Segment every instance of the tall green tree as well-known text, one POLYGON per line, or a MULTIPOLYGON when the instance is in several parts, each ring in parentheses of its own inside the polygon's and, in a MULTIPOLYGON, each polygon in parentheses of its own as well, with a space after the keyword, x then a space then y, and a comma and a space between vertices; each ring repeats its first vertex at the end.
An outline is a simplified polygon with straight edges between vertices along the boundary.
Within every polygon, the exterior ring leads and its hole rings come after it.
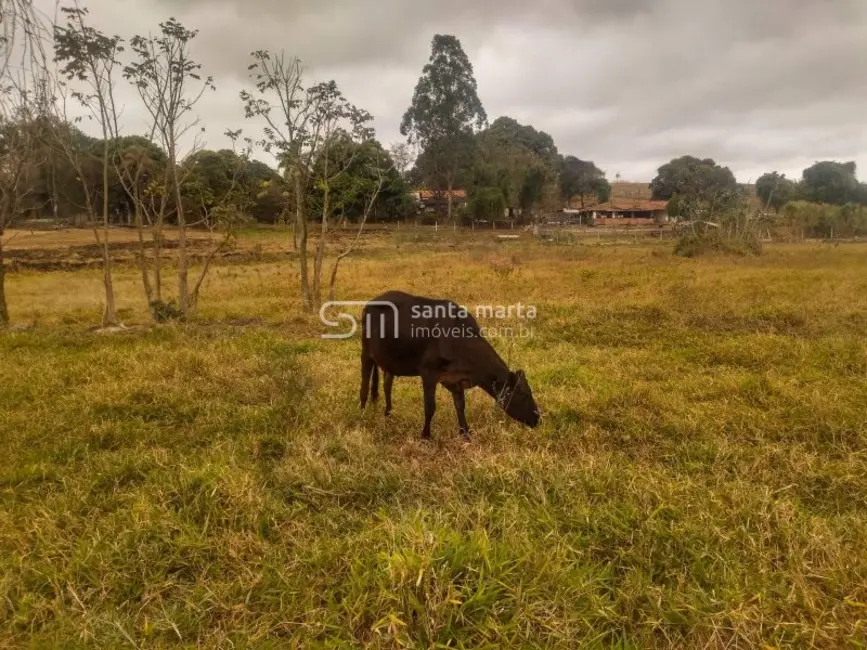
POLYGON ((523 125, 513 118, 506 116, 500 116, 481 134, 486 139, 494 141, 503 146, 508 146, 523 149, 539 159, 554 165, 559 159, 558 151, 553 139, 548 133, 536 129, 530 125, 523 125))
POLYGON ((849 202, 857 202, 860 197, 861 191, 856 176, 856 163, 852 161, 844 163, 833 161, 820 161, 803 171, 802 189, 804 198, 809 201, 838 205, 842 205, 849 202))
MULTIPOLYGON (((373 204, 371 217, 391 219, 406 216, 408 191, 392 157, 377 139, 355 140, 345 133, 337 133, 331 149, 332 164, 337 168, 343 168, 344 172, 330 182, 330 207, 335 220, 341 223, 360 220, 376 188, 381 184, 377 199, 373 204)), ((323 205, 323 187, 321 183, 312 188, 310 200, 312 205, 323 205)), ((313 171, 316 178, 321 178, 323 160, 317 160, 313 171)))
POLYGON ((199 219, 217 203, 220 197, 226 194, 238 181, 239 157, 234 151, 227 149, 218 151, 203 149, 187 157, 183 164, 183 184, 181 188, 185 201, 185 210, 199 219))
MULTIPOLYGON (((254 220, 274 223, 284 207, 284 198, 271 194, 272 184, 279 181, 279 174, 265 163, 250 158, 250 147, 239 150, 235 148, 219 150, 203 149, 190 154, 182 164, 182 193, 192 225, 203 225, 209 229, 220 224, 213 219, 213 215, 220 214, 227 206, 243 208, 254 220)), ((240 137, 240 132, 231 132, 227 134, 234 142, 240 137)))
POLYGON ((135 213, 135 225, 139 225, 139 219, 151 220, 151 211, 146 203, 146 194, 147 188, 165 176, 168 163, 168 157, 164 150, 148 138, 137 135, 128 135, 119 137, 116 148, 115 171, 118 183, 126 196, 128 209, 132 208, 135 213))
MULTIPOLYGON (((55 115, 41 115, 37 118, 39 132, 43 135, 36 142, 38 159, 43 162, 37 168, 37 185, 34 189, 34 197, 40 208, 40 213, 57 219, 74 217, 76 225, 81 225, 79 219, 82 215, 85 205, 81 181, 77 172, 69 162, 62 147, 58 145, 57 139, 75 142, 74 146, 87 151, 96 150, 96 141, 84 134, 72 124, 61 122, 55 115)), ((90 186, 98 186, 100 174, 95 165, 88 165, 88 172, 94 171, 93 178, 87 179, 90 186)))
POLYGON ((499 117, 489 127, 477 135, 477 156, 468 175, 468 184, 473 205, 495 205, 489 200, 494 195, 489 189, 494 188, 499 190, 504 200, 504 209, 498 214, 500 218, 507 209, 511 216, 520 211, 523 216, 546 203, 547 198, 557 194, 557 166, 559 162, 559 155, 552 136, 529 125, 523 125, 509 117, 499 117))
POLYGON ((410 143, 418 144, 423 151, 419 164, 427 180, 448 192, 448 218, 452 220, 452 194, 461 169, 467 167, 474 150, 473 134, 485 126, 487 117, 478 95, 472 64, 455 35, 437 35, 433 38, 431 56, 416 86, 412 102, 401 122, 401 133, 408 138, 410 143))
MULTIPOLYGON (((335 300, 335 290, 339 266, 353 251, 358 244, 367 222, 384 199, 387 206, 391 202, 390 208, 394 210, 395 190, 403 186, 403 181, 391 157, 373 137, 372 132, 365 140, 357 141, 348 133, 339 133, 337 145, 332 152, 335 157, 335 164, 343 167, 344 172, 335 178, 332 187, 334 208, 339 209, 345 220, 348 211, 352 212, 358 223, 356 235, 342 251, 338 252, 332 267, 328 289, 328 301, 335 300), (384 197, 383 191, 392 192, 392 197, 384 197)), ((317 170, 317 177, 321 177, 321 170, 317 170)), ((404 191, 402 199, 407 196, 404 191)))
POLYGON ((469 203, 469 209, 471 217, 473 221, 488 220, 495 221, 501 218, 507 206, 505 198, 501 189, 497 187, 482 187, 474 191, 469 203))
POLYGON ((237 146, 241 131, 229 131, 224 134, 232 141, 233 148, 216 151, 204 150, 187 157, 183 162, 181 195, 189 225, 204 226, 212 235, 218 235, 215 244, 204 258, 201 270, 189 294, 189 309, 194 312, 197 307, 202 285, 213 260, 235 237, 238 227, 243 223, 254 200, 254 194, 247 171, 252 151, 252 141, 244 140, 246 146, 239 150, 237 146))
POLYGON ((580 200, 581 208, 585 207, 588 197, 595 196, 600 203, 607 201, 611 193, 611 186, 604 174, 592 161, 585 161, 573 156, 566 156, 561 163, 559 180, 562 199, 569 203, 577 196, 580 200))
POLYGON ((775 171, 761 176, 756 183, 756 193, 764 205, 772 207, 776 212, 792 201, 796 200, 798 196, 798 185, 781 174, 775 171))
POLYGON ((669 200, 669 214, 690 218, 701 216, 706 218, 731 209, 742 199, 742 193, 730 168, 719 165, 712 159, 701 159, 691 156, 681 156, 658 168, 658 174, 650 184, 654 200, 669 200))

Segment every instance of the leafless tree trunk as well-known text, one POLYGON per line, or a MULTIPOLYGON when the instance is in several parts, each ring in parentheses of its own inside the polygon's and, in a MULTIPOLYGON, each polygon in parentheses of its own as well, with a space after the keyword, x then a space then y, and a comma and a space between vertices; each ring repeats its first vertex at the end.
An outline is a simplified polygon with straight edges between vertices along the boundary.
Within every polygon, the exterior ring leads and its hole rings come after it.
POLYGON ((354 239, 346 249, 338 255, 333 265, 330 278, 328 296, 329 301, 335 301, 335 289, 339 265, 341 261, 347 257, 352 253, 360 239, 369 216, 375 205, 378 198, 384 182, 384 175, 380 172, 377 186, 370 199, 366 207, 354 239))
POLYGON ((300 260, 300 279, 302 299, 305 309, 310 310, 313 306, 313 298, 310 285, 308 263, 308 225, 304 202, 302 178, 300 169, 297 164, 293 170, 293 176, 296 198, 296 226, 299 256, 300 260))
POLYGON ((329 220, 327 216, 323 215, 320 238, 317 244, 314 258, 313 281, 312 285, 313 299, 313 305, 317 306, 321 305, 321 287, 322 269, 327 242, 328 234, 329 220))
POLYGON ((313 281, 313 307, 321 306, 321 284, 322 268, 328 235, 330 208, 330 170, 329 159, 331 142, 330 141, 330 129, 326 129, 325 140, 322 153, 323 165, 323 200, 321 216, 321 228, 320 237, 315 251, 313 281))
MULTIPOLYGON (((182 314, 187 315, 190 310, 188 280, 187 237, 187 224, 180 184, 177 171, 173 171, 173 182, 176 204, 176 211, 179 231, 178 250, 178 298, 179 308, 182 314)), ((172 150, 169 155, 170 166, 177 167, 176 153, 172 150)))
POLYGON ((453 207, 453 182, 454 184, 453 176, 449 174, 447 182, 447 217, 449 221, 452 221, 453 207))
MULTIPOLYGON (((103 278, 106 301, 103 319, 103 327, 116 326, 118 322, 112 273, 109 245, 109 160, 110 152, 108 139, 104 141, 103 158, 103 235, 102 242, 103 264, 103 278)), ((97 243, 100 237, 97 235, 97 243)))
POLYGON ((9 314, 5 290, 5 277, 6 273, 4 251, 2 239, 3 232, 1 228, 0 230, 0 328, 8 327, 9 321, 9 314))
POLYGON ((156 215, 151 231, 151 235, 153 247, 154 263, 154 300, 158 303, 163 303, 162 268, 162 257, 164 241, 164 228, 167 209, 167 198, 171 172, 167 166, 164 177, 163 189, 160 199, 160 206, 156 215))
POLYGON ((190 312, 193 313, 197 310, 201 287, 204 281, 212 263, 217 254, 223 250, 229 238, 227 236, 222 239, 220 243, 210 251, 205 260, 202 271, 194 286, 189 298, 190 312))
POLYGON ((135 200, 134 224, 136 229, 139 248, 138 255, 138 261, 147 303, 150 307, 154 301, 154 289, 151 281, 150 270, 147 257, 146 246, 144 236, 144 229, 141 208, 137 200, 135 200))

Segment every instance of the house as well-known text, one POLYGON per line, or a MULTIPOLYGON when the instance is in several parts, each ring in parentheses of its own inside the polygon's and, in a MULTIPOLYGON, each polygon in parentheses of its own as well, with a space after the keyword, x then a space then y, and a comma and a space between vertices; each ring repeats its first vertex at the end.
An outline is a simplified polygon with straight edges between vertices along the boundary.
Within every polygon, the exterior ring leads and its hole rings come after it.
MULTIPOLYGON (((449 191, 421 190, 413 193, 413 196, 419 205, 421 210, 427 212, 447 212, 449 191)), ((452 209, 455 210, 465 204, 467 200, 466 191, 461 189, 451 190, 452 205, 452 209)))
POLYGON ((596 225, 644 225, 665 223, 669 221, 668 209, 668 202, 642 199, 632 199, 618 198, 580 210, 580 214, 591 218, 596 225))

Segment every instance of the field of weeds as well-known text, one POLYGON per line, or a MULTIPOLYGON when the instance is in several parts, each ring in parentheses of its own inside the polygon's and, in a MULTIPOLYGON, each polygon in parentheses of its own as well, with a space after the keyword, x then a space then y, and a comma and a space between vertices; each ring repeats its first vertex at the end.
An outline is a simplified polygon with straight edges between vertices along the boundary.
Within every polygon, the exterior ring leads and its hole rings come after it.
POLYGON ((359 340, 322 341, 319 318, 301 311, 290 237, 279 233, 248 235, 244 245, 285 252, 286 260, 247 259, 216 267, 203 290, 200 318, 188 324, 149 326, 136 269, 127 263, 116 270, 118 305, 129 332, 96 332, 100 311, 100 269, 10 273, 10 311, 19 329, 0 336, 0 646, 51 648, 434 648, 862 648, 867 635, 867 246, 770 245, 762 257, 674 258, 670 244, 631 246, 559 246, 524 240, 496 244, 490 234, 378 234, 344 264, 337 297, 363 301, 390 287, 475 304, 536 306, 531 336, 491 341, 513 368, 524 368, 544 415, 534 431, 507 420, 480 390, 467 395, 474 443, 462 446, 450 397, 441 389, 432 443, 421 442, 422 396, 419 380, 396 380, 394 415, 357 409, 359 340))

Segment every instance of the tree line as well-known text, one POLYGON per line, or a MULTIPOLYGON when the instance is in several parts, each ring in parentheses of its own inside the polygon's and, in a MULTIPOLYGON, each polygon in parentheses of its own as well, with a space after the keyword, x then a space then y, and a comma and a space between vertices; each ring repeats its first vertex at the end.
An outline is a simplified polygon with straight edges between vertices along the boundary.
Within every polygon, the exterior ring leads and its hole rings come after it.
MULTIPOLYGON (((216 87, 190 52, 197 33, 171 17, 154 32, 126 39, 99 31, 91 25, 88 11, 75 0, 60 9, 60 21, 47 25, 27 0, 0 4, 0 233, 24 217, 45 215, 90 227, 102 252, 105 290, 104 326, 118 325, 112 276, 111 231, 120 224, 137 229, 137 260, 148 306, 154 318, 186 318, 196 310, 202 285, 213 261, 247 220, 290 224, 299 262, 300 291, 305 308, 312 310, 334 296, 340 262, 351 254, 369 220, 403 219, 419 210, 409 188, 425 187, 444 196, 446 217, 455 222, 506 219, 523 222, 566 205, 588 206, 608 200, 612 187, 593 161, 560 154, 551 135, 504 115, 490 123, 479 96, 471 62, 456 37, 437 34, 400 128, 407 140, 385 149, 376 138, 370 114, 347 99, 333 80, 309 82, 299 59, 263 49, 251 54, 248 86, 238 97, 256 136, 226 129, 231 148, 207 149, 196 112, 202 99, 216 87), (121 133, 117 95, 122 84, 134 89, 147 120, 142 134, 121 133), (201 265, 190 272, 189 229, 206 229, 213 234, 201 265), (334 229, 352 223, 358 232, 345 248, 334 248, 334 229), (176 235, 177 262, 167 262, 167 225, 176 235), (252 157, 256 149, 272 154, 276 169, 252 157), (456 189, 466 190, 468 201, 456 211, 453 204, 456 189), (93 137, 79 127, 85 118, 92 125, 93 137), (175 272, 174 288, 169 292, 169 271, 175 272)), ((684 156, 662 166, 651 185, 654 198, 668 200, 670 214, 685 218, 706 218, 732 210, 744 196, 731 171, 710 160, 684 156)), ((855 165, 826 162, 811 167, 797 185, 775 173, 761 177, 757 190, 775 210, 797 198, 841 205, 865 202, 864 186, 855 180, 855 165)), ((0 239, 0 325, 7 323, 2 243, 0 239)))
MULTIPOLYGON (((14 148, 21 135, 18 130, 31 129, 34 149, 25 184, 27 188, 18 208, 21 219, 53 218, 75 227, 88 226, 87 193, 98 205, 102 200, 102 158, 105 140, 87 135, 74 123, 64 122, 43 114, 27 124, 6 121, 0 124, 0 156, 14 148), (80 161, 72 163, 68 155, 71 151, 80 154, 80 161)), ((287 197, 281 185, 282 171, 249 156, 246 151, 237 147, 220 149, 197 148, 180 160, 181 199, 195 226, 206 227, 216 222, 208 216, 224 197, 233 194, 232 204, 243 209, 251 221, 266 224, 285 222, 287 197)), ((175 223, 177 208, 163 181, 167 173, 168 155, 162 147, 143 135, 122 135, 109 142, 109 176, 108 180, 109 224, 134 227, 136 192, 150 205, 167 193, 168 223, 175 223), (138 174, 136 186, 130 190, 123 177, 131 171, 138 174)), ((340 218, 353 221, 363 212, 360 198, 371 179, 366 163, 371 156, 391 157, 377 140, 365 143, 345 142, 340 154, 353 160, 347 175, 350 179, 334 187, 340 218)), ((391 170, 374 208, 374 220, 389 221, 409 216, 414 208, 407 184, 397 171, 391 170)), ((321 200, 316 185, 311 184, 307 200, 312 203, 321 200)))
MULTIPOLYGON (((826 238, 835 236, 850 237, 867 235, 867 184, 857 181, 855 162, 819 161, 804 170, 800 181, 794 181, 775 171, 764 174, 755 183, 755 195, 761 204, 757 216, 771 220, 773 224, 793 229, 803 236, 826 238)), ((660 167, 650 186, 653 198, 668 201, 668 212, 671 216, 688 220, 744 219, 743 211, 748 209, 749 189, 738 183, 729 168, 718 164, 712 159, 701 159, 691 156, 681 156, 660 167)))
MULTIPOLYGON (((202 285, 214 258, 229 245, 244 220, 290 223, 300 266, 300 289, 305 307, 313 310, 333 295, 340 262, 351 253, 369 219, 402 219, 419 209, 409 190, 412 183, 447 193, 450 219, 526 218, 539 209, 553 209, 565 198, 606 197, 610 186, 594 163, 559 154, 550 135, 505 117, 490 124, 478 98, 471 64, 455 36, 435 36, 430 63, 425 67, 401 127, 408 141, 386 150, 376 138, 370 113, 348 101, 334 81, 307 82, 302 62, 281 52, 258 51, 251 54, 249 87, 239 92, 245 115, 259 129, 257 138, 226 130, 232 148, 207 150, 196 113, 202 99, 216 87, 190 52, 197 33, 170 17, 155 32, 126 39, 99 31, 91 24, 88 10, 75 0, 62 7, 54 25, 41 21, 30 0, 4 3, 0 109, 0 234, 17 221, 34 216, 48 216, 91 228, 103 257, 106 327, 118 324, 114 295, 111 248, 112 228, 122 224, 138 230, 137 259, 146 300, 154 318, 187 317, 196 310, 202 285), (121 133, 117 95, 122 84, 134 87, 148 124, 142 134, 121 133), (201 265, 190 275, 189 230, 206 229, 215 235, 201 265), (337 251, 331 244, 334 227, 354 221, 359 231, 348 247, 337 251), (166 227, 177 235, 175 289, 169 287, 166 227), (466 187, 471 199, 460 215, 452 213, 452 189, 466 187), (253 158, 255 148, 271 154, 277 162, 276 169, 253 158), (80 127, 85 118, 91 126, 89 136, 80 127), (325 269, 325 259, 333 259, 330 271, 325 269)), ((8 322, 4 288, 3 250, 0 244, 0 323, 8 322)))
MULTIPOLYGON (((232 148, 207 150, 196 112, 203 97, 215 89, 214 82, 191 56, 191 44, 198 35, 173 18, 159 24, 157 32, 126 39, 101 32, 91 25, 88 10, 74 1, 60 8, 60 20, 48 24, 28 0, 0 5, 3 33, 0 42, 0 234, 22 219, 44 215, 91 227, 103 258, 105 294, 104 326, 117 326, 111 256, 111 228, 122 224, 138 229, 137 257, 147 303, 154 318, 187 317, 197 309, 200 291, 211 264, 246 220, 291 222, 300 259, 303 301, 310 310, 321 304, 325 290, 333 296, 339 263, 352 249, 338 251, 329 275, 323 267, 335 225, 355 220, 360 230, 369 219, 400 218, 415 208, 402 174, 371 128, 371 115, 347 101, 333 80, 307 85, 300 61, 272 52, 254 52, 249 65, 251 89, 239 92, 241 105, 260 133, 257 138, 245 137, 241 131, 225 131, 232 148), (122 83, 134 87, 148 122, 144 134, 121 133, 117 96, 122 83), (201 265, 193 274, 190 268, 189 229, 206 229, 215 235, 201 265), (169 301, 167 256, 167 226, 172 226, 177 239, 176 286, 169 301), (257 147, 274 154, 277 169, 252 158, 257 147), (319 228, 315 249, 308 251, 309 223, 319 228), (79 126, 86 119, 95 135, 86 135, 79 126)), ((2 243, 0 239, 0 325, 8 323, 2 243)))
POLYGON ((446 217, 450 220, 460 218, 466 221, 508 219, 522 222, 541 212, 554 211, 576 198, 583 207, 588 202, 608 200, 611 188, 604 173, 592 162, 569 155, 561 155, 550 135, 505 115, 490 123, 478 93, 472 65, 457 37, 437 34, 433 39, 430 59, 416 85, 412 101, 402 120, 401 132, 419 152, 409 177, 416 183, 446 196, 446 217), (468 201, 460 214, 454 214, 453 192, 457 187, 467 191, 468 201))

